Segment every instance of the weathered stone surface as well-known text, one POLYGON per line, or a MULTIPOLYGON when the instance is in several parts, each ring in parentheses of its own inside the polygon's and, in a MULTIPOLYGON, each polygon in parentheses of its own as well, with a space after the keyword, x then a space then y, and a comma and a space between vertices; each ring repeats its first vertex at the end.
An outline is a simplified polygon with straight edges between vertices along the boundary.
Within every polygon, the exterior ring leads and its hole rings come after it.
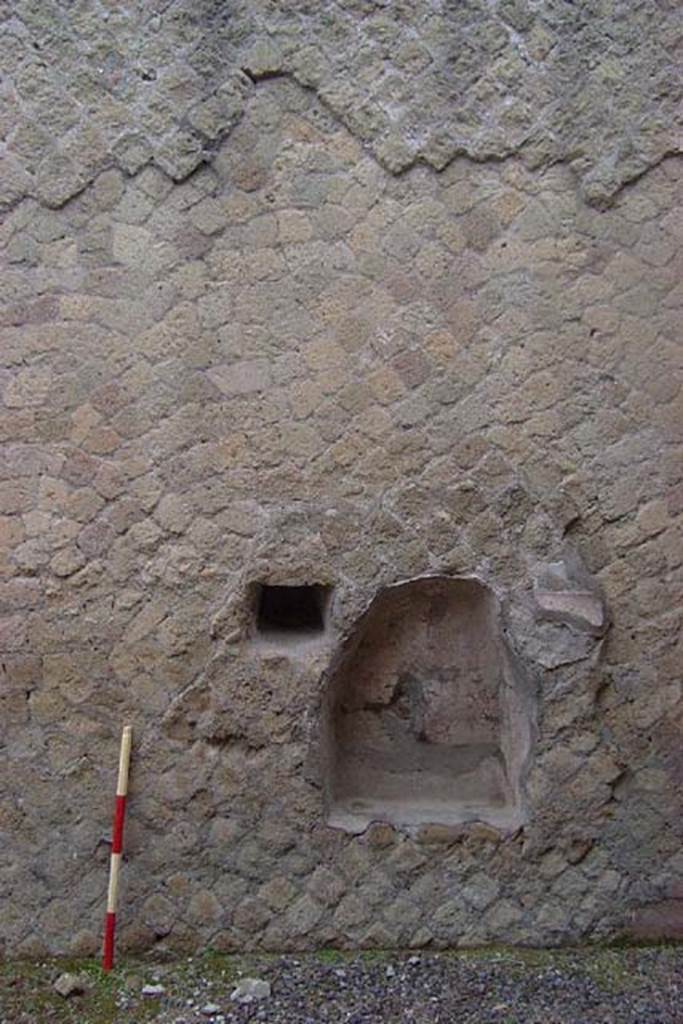
MULTIPOLYGON (((330 823, 354 832, 378 818, 400 825, 424 825, 435 819, 447 826, 481 819, 513 831, 523 820, 520 777, 530 746, 532 706, 527 683, 515 671, 499 625, 499 612, 493 595, 477 578, 453 578, 434 575, 411 580, 380 592, 353 633, 329 684, 330 720, 326 727, 332 737, 326 749, 330 795, 330 823)), ((419 839, 430 841, 423 827, 419 839)))
POLYGON ((603 600, 596 587, 585 573, 564 562, 557 562, 540 568, 537 573, 534 589, 534 596, 540 615, 552 620, 564 621, 577 627, 587 629, 599 634, 605 631, 606 623, 606 614, 603 600))
POLYGON ((119 5, 116 13, 27 2, 8 13, 7 90, 17 113, 1 119, 6 150, 0 320, 0 827, 2 839, 0 942, 16 953, 67 953, 99 933, 110 809, 103 778, 116 767, 119 720, 132 720, 136 734, 127 845, 125 946, 260 948, 572 941, 613 936, 627 928, 635 910, 680 901, 681 626, 680 164, 670 153, 676 87, 669 80, 670 9, 646 3, 629 12, 551 3, 380 7, 361 4, 237 6, 229 19, 221 4, 119 5), (492 704, 497 752, 518 761, 519 828, 499 830, 480 818, 448 825, 437 807, 415 826, 375 821, 356 835, 329 827, 323 734, 335 658, 376 596, 399 582, 427 576, 476 578, 497 597, 504 649, 528 689, 529 756, 496 718, 518 692, 492 704), (294 629, 272 643, 259 629, 257 596, 262 585, 332 588, 315 638, 294 629))
POLYGON ((672 898, 647 905, 637 910, 634 914, 628 929, 631 935, 637 939, 650 941, 673 940, 683 940, 683 898, 672 898))
POLYGON ((155 984, 149 983, 144 985, 141 990, 143 996, 155 998, 165 995, 166 989, 162 984, 155 984))
POLYGON ((88 978, 83 975, 67 972, 60 974, 54 983, 54 988, 57 993, 65 998, 84 993, 87 989, 88 985, 88 978))
POLYGON ((244 1004, 265 999, 271 995, 271 987, 269 982, 263 979, 251 978, 246 978, 241 980, 231 995, 231 1000, 244 1004))
MULTIPOLYGON (((4 63, 11 114, 2 126, 7 138, 3 202, 10 206, 24 195, 34 195, 55 208, 77 194, 113 159, 128 175, 153 162, 175 180, 183 180, 213 157, 216 141, 227 136, 240 121, 255 81, 278 75, 315 91, 331 115, 371 149, 386 168, 395 173, 422 161, 440 171, 463 152, 477 160, 520 154, 534 169, 566 160, 581 179, 587 199, 601 203, 681 145, 676 112, 682 89, 676 70, 676 7, 647 0, 624 16, 618 4, 592 9, 547 0, 534 6, 476 1, 463 5, 402 4, 390 7, 334 2, 321 7, 260 2, 234 5, 228 13, 219 3, 176 0, 161 10, 128 0, 103 25, 96 10, 48 9, 36 0, 2 11, 4 63), (43 53, 58 50, 59 59, 44 60, 43 53)), ((489 209, 474 212, 467 230, 475 249, 494 237, 497 219, 489 209)), ((259 182, 263 154, 255 151, 239 180, 259 182)))

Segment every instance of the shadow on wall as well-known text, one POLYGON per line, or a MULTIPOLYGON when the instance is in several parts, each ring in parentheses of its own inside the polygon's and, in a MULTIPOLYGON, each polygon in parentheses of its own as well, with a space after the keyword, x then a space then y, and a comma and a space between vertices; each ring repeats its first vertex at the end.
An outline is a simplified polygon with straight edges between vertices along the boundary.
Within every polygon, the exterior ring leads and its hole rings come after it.
POLYGON ((364 830, 373 819, 400 825, 483 821, 505 830, 516 828, 524 819, 523 778, 531 742, 532 698, 501 632, 498 602, 490 589, 475 578, 424 577, 382 590, 358 623, 329 675, 323 726, 323 755, 328 823, 355 833, 364 830))

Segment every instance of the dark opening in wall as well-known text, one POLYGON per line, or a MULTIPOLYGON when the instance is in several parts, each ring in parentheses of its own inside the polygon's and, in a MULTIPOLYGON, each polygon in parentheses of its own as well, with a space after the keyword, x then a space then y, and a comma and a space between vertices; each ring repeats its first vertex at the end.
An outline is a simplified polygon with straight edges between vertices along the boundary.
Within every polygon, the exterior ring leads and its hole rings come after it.
POLYGON ((325 626, 325 616, 331 588, 320 585, 302 585, 288 586, 263 584, 258 587, 256 611, 256 623, 257 633, 266 637, 278 636, 284 639, 287 633, 293 638, 323 633, 325 626))

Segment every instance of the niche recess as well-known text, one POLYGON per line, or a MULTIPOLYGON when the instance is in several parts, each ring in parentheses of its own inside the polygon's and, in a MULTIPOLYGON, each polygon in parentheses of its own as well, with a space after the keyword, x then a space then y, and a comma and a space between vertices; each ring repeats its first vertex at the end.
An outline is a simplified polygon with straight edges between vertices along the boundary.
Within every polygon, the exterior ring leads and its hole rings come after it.
POLYGON ((319 641, 324 633, 331 588, 321 585, 280 585, 258 584, 255 589, 255 639, 264 643, 280 646, 288 646, 319 641))
POLYGON ((326 793, 330 825, 360 832, 374 819, 406 826, 429 822, 451 824, 480 820, 504 829, 517 827, 523 819, 522 780, 530 746, 532 703, 503 637, 496 598, 490 588, 473 578, 424 577, 382 590, 356 627, 331 673, 323 734, 327 766, 326 793))

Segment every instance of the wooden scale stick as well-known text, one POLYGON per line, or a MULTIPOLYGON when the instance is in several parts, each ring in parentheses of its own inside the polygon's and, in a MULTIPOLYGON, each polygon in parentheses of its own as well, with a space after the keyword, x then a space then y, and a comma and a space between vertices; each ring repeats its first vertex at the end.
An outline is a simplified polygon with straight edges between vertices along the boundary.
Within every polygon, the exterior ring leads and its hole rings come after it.
POLYGON ((118 887, 123 845, 123 837, 130 758, 132 741, 132 726, 124 726, 121 741, 118 777, 114 814, 109 881, 104 936, 104 948, 102 966, 104 971, 109 971, 113 968, 118 887))

